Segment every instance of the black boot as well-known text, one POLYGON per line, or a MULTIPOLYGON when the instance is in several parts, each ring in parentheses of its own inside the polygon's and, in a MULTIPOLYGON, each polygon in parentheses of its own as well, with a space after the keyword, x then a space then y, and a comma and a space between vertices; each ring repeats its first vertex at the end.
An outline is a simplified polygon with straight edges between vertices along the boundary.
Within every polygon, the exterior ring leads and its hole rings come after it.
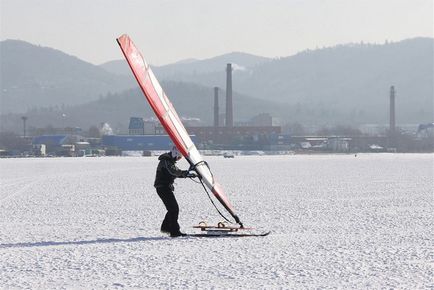
POLYGON ((187 236, 187 234, 180 231, 177 232, 171 233, 170 232, 170 237, 182 237, 187 236))

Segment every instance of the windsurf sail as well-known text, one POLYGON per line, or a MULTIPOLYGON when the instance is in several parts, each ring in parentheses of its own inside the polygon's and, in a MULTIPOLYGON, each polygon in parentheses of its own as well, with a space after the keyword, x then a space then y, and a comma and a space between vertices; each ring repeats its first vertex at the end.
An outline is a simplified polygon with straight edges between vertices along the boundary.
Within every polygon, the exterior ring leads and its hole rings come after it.
POLYGON ((191 168, 195 170, 203 182, 211 191, 216 198, 231 215, 240 226, 243 226, 233 207, 226 196, 220 184, 215 179, 207 163, 206 163, 189 136, 173 106, 166 95, 151 69, 128 35, 125 34, 116 39, 139 85, 147 100, 161 123, 176 146, 189 163, 191 168))

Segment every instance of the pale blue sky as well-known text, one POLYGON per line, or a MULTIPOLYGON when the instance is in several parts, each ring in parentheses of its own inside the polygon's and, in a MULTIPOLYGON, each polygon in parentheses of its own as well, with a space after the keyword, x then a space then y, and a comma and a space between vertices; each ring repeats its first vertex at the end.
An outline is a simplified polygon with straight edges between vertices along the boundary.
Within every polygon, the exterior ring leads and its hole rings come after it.
POLYGON ((246 0, 162 0, 156 1, 132 0, 1 0, 1 18, 0 39, 21 39, 32 43, 55 48, 95 64, 123 58, 114 39, 124 33, 128 33, 150 63, 160 65, 188 58, 207 58, 235 51, 240 51, 270 57, 289 56, 306 49, 360 41, 383 44, 385 40, 395 41, 418 36, 433 37, 433 0, 246 0))

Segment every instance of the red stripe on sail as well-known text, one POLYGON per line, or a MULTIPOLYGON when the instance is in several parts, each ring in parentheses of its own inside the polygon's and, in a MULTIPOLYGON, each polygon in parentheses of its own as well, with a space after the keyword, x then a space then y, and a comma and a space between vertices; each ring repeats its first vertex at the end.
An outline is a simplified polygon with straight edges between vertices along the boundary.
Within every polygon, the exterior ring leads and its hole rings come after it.
MULTIPOLYGON (((117 39, 119 45, 140 87, 149 103, 163 126, 177 147, 184 156, 188 156, 187 148, 175 126, 171 121, 167 121, 164 117, 166 110, 156 91, 151 79, 143 57, 138 50, 130 38, 126 35, 123 35, 117 39)), ((165 92, 158 92, 161 93, 169 106, 169 109, 182 125, 172 105, 164 93, 165 92)))

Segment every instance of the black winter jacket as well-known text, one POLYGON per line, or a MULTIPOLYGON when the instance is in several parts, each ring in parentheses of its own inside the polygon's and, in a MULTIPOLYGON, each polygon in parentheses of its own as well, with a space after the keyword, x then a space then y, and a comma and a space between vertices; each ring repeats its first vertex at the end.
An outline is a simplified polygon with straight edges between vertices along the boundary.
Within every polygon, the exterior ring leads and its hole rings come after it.
POLYGON ((170 188, 173 192, 174 188, 173 184, 175 179, 176 178, 186 178, 188 171, 181 170, 175 165, 176 161, 171 155, 170 153, 165 153, 161 155, 158 158, 160 161, 157 167, 155 181, 153 186, 157 188, 164 187, 170 188))

